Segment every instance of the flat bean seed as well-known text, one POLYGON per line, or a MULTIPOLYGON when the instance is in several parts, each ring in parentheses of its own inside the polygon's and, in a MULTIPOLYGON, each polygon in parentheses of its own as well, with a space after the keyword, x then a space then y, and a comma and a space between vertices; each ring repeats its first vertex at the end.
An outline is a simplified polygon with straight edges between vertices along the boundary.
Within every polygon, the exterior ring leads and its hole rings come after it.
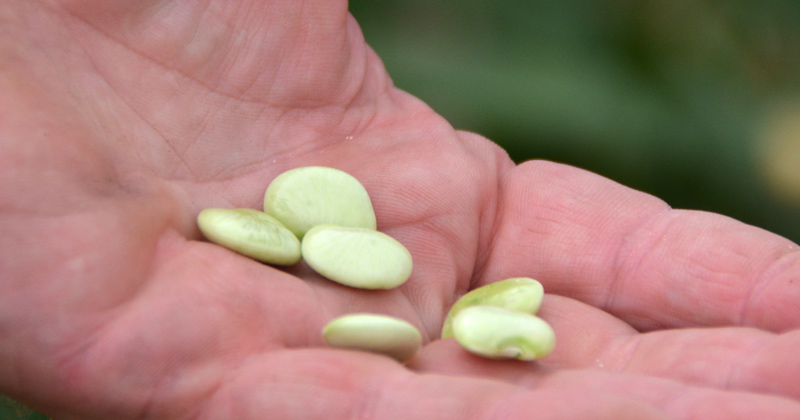
POLYGON ((409 360, 421 347, 422 337, 418 329, 406 321, 385 315, 369 314, 352 314, 339 317, 327 324, 323 330, 323 339, 330 347, 367 351, 386 355, 403 362, 409 360))
POLYGON ((242 208, 236 209, 210 208, 201 211, 197 218, 198 227, 207 239, 246 256, 269 264, 280 265, 289 265, 297 263, 301 257, 300 242, 297 237, 278 221, 265 213, 256 210, 242 208))
POLYGON ((484 305, 501 307, 531 314, 535 314, 540 307, 544 294, 544 289, 540 282, 530 278, 518 277, 500 281, 483 286, 468 292, 453 304, 445 320, 441 336, 443 338, 453 337, 452 323, 457 313, 468 307, 478 305, 484 305))
POLYGON ((381 232, 369 229, 344 227, 331 225, 319 225, 309 230, 303 238, 301 246, 302 254, 307 264, 319 274, 333 281, 352 287, 366 289, 388 289, 398 287, 408 279, 412 271, 413 265, 411 254, 400 242, 381 232))
POLYGON ((453 322, 453 330, 455 338, 461 346, 472 353, 488 358, 529 360, 534 360, 547 356, 555 346, 555 333, 548 323, 536 316, 499 307, 487 306, 471 306, 459 312, 453 322))
POLYGON ((376 229, 376 218, 369 195, 364 187, 355 177, 338 169, 316 166, 307 166, 293 169, 285 172, 276 177, 267 188, 264 199, 264 211, 280 221, 300 239, 313 226, 323 224, 332 224, 342 226, 376 229))

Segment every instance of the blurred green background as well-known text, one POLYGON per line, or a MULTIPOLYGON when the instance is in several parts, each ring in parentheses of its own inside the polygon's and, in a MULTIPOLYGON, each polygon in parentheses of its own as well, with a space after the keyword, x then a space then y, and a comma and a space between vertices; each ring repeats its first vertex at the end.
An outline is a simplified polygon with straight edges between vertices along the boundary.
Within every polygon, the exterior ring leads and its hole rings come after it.
POLYGON ((47 420, 47 417, 37 412, 31 410, 25 406, 7 397, 0 395, 0 420, 47 420))
POLYGON ((516 162, 539 158, 563 162, 591 170, 629 186, 659 196, 674 207, 708 210, 722 213, 800 241, 800 23, 800 2, 793 0, 676 1, 672 0, 523 0, 416 0, 394 1, 351 0, 351 12, 360 23, 369 44, 379 53, 397 86, 424 100, 457 128, 478 132, 503 146, 516 162))

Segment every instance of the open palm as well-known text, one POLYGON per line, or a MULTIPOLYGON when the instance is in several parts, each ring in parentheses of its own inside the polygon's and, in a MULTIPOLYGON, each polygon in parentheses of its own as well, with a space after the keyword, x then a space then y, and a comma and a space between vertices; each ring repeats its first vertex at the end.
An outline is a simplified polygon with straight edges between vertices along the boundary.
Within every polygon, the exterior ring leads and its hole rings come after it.
POLYGON ((0 341, 0 389, 59 418, 104 419, 597 418, 797 418, 800 414, 800 332, 800 255, 792 242, 715 214, 670 210, 663 202, 584 171, 543 161, 515 166, 493 142, 454 129, 420 101, 394 88, 380 61, 366 45, 343 0, 189 1, 9 1, 0 4, 0 341), (371 194, 380 229, 402 242, 414 255, 414 271, 408 283, 393 291, 360 291, 325 281, 301 264, 281 271, 203 241, 194 223, 199 210, 209 207, 260 207, 266 185, 282 171, 307 165, 333 166, 356 176, 371 194), (559 343, 553 355, 537 363, 487 361, 468 354, 450 340, 437 340, 443 319, 452 302, 469 289, 513 276, 537 277, 548 291, 541 313, 555 328, 559 343), (324 348, 320 328, 336 315, 367 311, 405 318, 423 331, 426 346, 406 367, 379 355, 324 348))

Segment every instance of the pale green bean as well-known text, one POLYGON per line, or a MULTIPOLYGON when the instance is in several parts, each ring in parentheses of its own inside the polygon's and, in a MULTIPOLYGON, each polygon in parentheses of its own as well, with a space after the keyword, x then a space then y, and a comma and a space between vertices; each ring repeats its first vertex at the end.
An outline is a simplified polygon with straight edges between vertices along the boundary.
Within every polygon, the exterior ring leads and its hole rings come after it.
POLYGON ((323 330, 323 339, 330 347, 367 351, 386 355, 402 362, 409 360, 420 349, 422 342, 422 336, 418 329, 404 320, 384 315, 359 313, 342 316, 335 319, 328 323, 323 330))
POLYGON ((544 290, 540 282, 531 278, 517 277, 496 282, 474 289, 463 296, 453 304, 445 320, 441 335, 442 338, 448 338, 453 336, 452 323, 458 312, 468 307, 476 305, 484 305, 501 307, 531 314, 536 314, 543 300, 544 290))
POLYGON ((210 208, 201 211, 197 218, 198 227, 207 239, 246 256, 269 264, 280 265, 289 265, 297 263, 301 257, 300 240, 278 221, 265 213, 256 210, 242 208, 236 209, 210 208))
POLYGON ((515 359, 528 361, 542 358, 550 354, 555 346, 555 333, 548 323, 537 316, 503 308, 490 306, 471 306, 459 312, 453 322, 453 331, 456 341, 464 348, 473 353, 487 358, 510 359, 515 359))

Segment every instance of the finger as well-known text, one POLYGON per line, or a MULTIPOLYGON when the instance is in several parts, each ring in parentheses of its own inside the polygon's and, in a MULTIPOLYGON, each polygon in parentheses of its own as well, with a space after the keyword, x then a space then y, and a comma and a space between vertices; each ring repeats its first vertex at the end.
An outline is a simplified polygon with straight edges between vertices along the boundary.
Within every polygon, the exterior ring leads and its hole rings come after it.
POLYGON ((551 367, 551 357, 539 362, 527 362, 490 360, 472 355, 460 349, 453 338, 430 343, 409 366, 416 371, 453 376, 463 376, 487 378, 512 384, 530 390, 530 394, 546 392, 562 404, 582 404, 582 397, 603 394, 639 402, 673 418, 746 419, 759 417, 790 419, 800 413, 800 404, 794 399, 748 391, 721 389, 661 377, 602 369, 596 365, 594 370, 577 368, 563 369, 551 367), (558 394, 564 390, 575 392, 576 399, 566 399, 558 394))
POLYGON ((800 254, 796 245, 778 236, 719 215, 700 212, 670 210, 666 204, 653 197, 624 187, 604 178, 581 170, 547 162, 532 162, 518 166, 503 181, 501 212, 491 253, 480 275, 479 284, 514 276, 529 275, 541 280, 547 292, 573 297, 604 309, 640 329, 692 326, 747 325, 778 331, 800 326, 800 254))
POLYGON ((617 320, 590 306, 557 296, 548 296, 547 303, 540 313, 557 330, 558 346, 552 357, 545 360, 546 365, 573 369, 585 368, 660 377, 698 386, 782 395, 800 400, 800 384, 797 380, 800 370, 796 349, 800 346, 800 330, 778 334, 751 328, 734 327, 666 330, 640 334, 629 330, 617 320))
POLYGON ((470 371, 480 375, 523 383, 527 377, 548 372, 554 369, 585 369, 628 373, 662 378, 702 387, 779 395, 800 399, 800 365, 796 350, 800 345, 800 330, 778 334, 750 328, 717 328, 666 330, 639 334, 622 322, 595 308, 570 299, 557 296, 547 296, 539 315, 548 321, 556 331, 557 343, 553 354, 537 363, 501 363, 472 356, 462 349, 452 340, 441 340, 426 347, 427 357, 421 357, 414 361, 414 368, 457 371, 469 366, 470 371))
POLYGON ((202 418, 222 418, 259 419, 267 412, 272 419, 340 419, 363 418, 387 420, 392 419, 415 419, 458 420, 503 418, 508 419, 528 419, 535 413, 536 418, 547 419, 567 418, 614 419, 667 418, 659 410, 631 399, 604 392, 585 395, 563 389, 553 392, 546 390, 530 392, 522 388, 496 381, 458 376, 414 374, 386 358, 356 352, 308 350, 267 355, 250 360, 232 373, 232 380, 223 384, 203 408, 202 418), (581 401, 569 404, 564 401, 581 401))
POLYGON ((556 390, 567 389, 588 395, 594 392, 605 392, 636 400, 662 410, 673 418, 732 419, 772 418, 777 419, 792 419, 800 415, 800 403, 792 399, 754 393, 728 391, 690 386, 677 382, 658 378, 597 371, 579 371, 565 370, 546 376, 535 384, 536 389, 551 389, 556 390))
POLYGON ((454 419, 531 418, 565 418, 618 419, 622 418, 793 419, 800 414, 800 403, 789 399, 738 392, 727 392, 688 386, 673 381, 625 374, 594 371, 559 371, 540 376, 524 385, 517 385, 465 375, 439 374, 431 372, 413 374, 385 358, 352 352, 306 350, 255 357, 231 372, 229 379, 206 401, 201 418, 258 418, 268 412, 274 418, 374 418, 454 419), (304 400, 297 395, 312 396, 304 400))
POLYGON ((620 340, 607 348, 597 360, 608 369, 674 379, 687 383, 719 388, 786 396, 800 400, 800 384, 797 379, 800 374, 800 362, 797 357, 797 349, 800 344, 800 331, 789 332, 777 335, 754 329, 732 328, 678 330, 648 333, 638 337, 620 340), (619 355, 610 356, 617 351, 627 360, 621 361, 619 355), (618 364, 606 363, 605 359, 611 359, 618 364))

